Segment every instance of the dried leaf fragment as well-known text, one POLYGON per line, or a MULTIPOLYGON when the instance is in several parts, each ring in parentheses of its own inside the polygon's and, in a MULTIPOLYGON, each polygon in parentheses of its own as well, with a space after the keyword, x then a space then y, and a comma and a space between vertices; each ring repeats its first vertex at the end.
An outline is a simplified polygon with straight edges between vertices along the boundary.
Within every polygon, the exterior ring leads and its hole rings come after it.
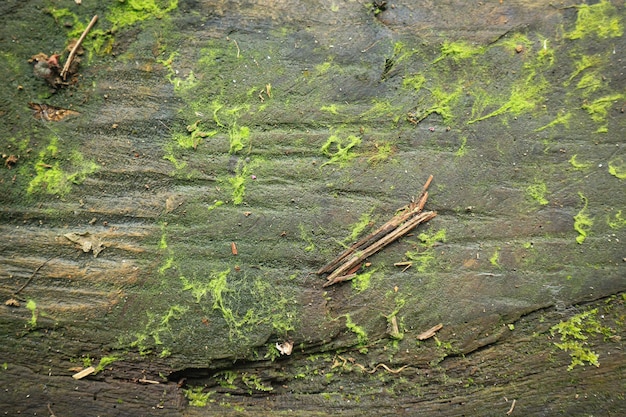
POLYGON ((44 104, 29 102, 28 104, 30 108, 34 111, 34 117, 39 120, 52 121, 58 122, 64 119, 69 116, 79 115, 80 113, 69 109, 65 109, 44 104))
POLYGON ((89 232, 77 233, 73 232, 64 235, 67 239, 71 241, 80 245, 83 252, 87 253, 91 251, 94 255, 96 258, 98 255, 105 247, 102 241, 98 237, 92 236, 89 232))
POLYGON ((293 348, 293 342, 289 341, 284 341, 282 344, 276 343, 276 347, 278 351, 279 351, 281 355, 291 355, 293 348))

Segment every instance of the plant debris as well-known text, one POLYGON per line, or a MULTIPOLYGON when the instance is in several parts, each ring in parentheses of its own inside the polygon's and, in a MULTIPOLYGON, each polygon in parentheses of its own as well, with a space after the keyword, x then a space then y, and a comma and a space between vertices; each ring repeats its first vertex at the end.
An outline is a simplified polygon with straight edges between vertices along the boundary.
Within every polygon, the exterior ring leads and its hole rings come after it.
POLYGON ((44 104, 29 102, 28 105, 33 110, 35 119, 49 121, 53 121, 57 122, 62 120, 69 116, 79 115, 80 113, 73 110, 61 108, 44 104))
POLYGON ((77 244, 81 245, 83 252, 87 253, 91 251, 93 252, 94 257, 97 257, 98 255, 105 247, 102 241, 96 236, 92 236, 89 232, 77 233, 72 232, 64 235, 67 239, 77 244))
POLYGON ((443 328, 443 324, 438 324, 416 336, 418 340, 426 340, 432 337, 436 334, 436 332, 443 328))
POLYGON ((388 245, 406 234, 419 225, 435 217, 437 213, 433 211, 422 212, 428 197, 427 190, 433 178, 432 174, 425 184, 419 196, 406 206, 399 209, 394 217, 376 230, 358 241, 317 272, 318 276, 328 273, 327 282, 322 286, 325 287, 354 278, 362 262, 388 245))
POLYGON ((97 16, 94 16, 89 24, 79 39, 69 44, 66 50, 69 54, 62 68, 60 62, 61 54, 55 53, 49 56, 41 52, 33 56, 29 59, 29 63, 33 64, 33 71, 35 76, 44 80, 55 90, 59 88, 71 85, 77 82, 77 75, 80 58, 77 56, 83 54, 83 49, 80 47, 82 42, 97 20, 97 16))

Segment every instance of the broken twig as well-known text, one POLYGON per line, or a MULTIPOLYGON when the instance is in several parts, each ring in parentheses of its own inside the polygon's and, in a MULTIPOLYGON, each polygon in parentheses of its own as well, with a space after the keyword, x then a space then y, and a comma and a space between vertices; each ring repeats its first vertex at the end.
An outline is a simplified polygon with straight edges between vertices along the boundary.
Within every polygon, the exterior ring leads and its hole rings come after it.
POLYGON ((18 294, 28 286, 31 282, 40 269, 53 259, 54 259, 58 256, 54 256, 54 257, 48 259, 36 268, 31 275, 27 281, 17 290, 13 293, 13 295, 17 295, 18 294))
POLYGON ((71 64, 78 49, 88 33, 97 21, 98 17, 99 16, 95 15, 90 22, 72 49, 64 66, 60 74, 63 80, 65 80, 71 64))
POLYGON ((328 264, 317 271, 318 275, 329 273, 328 280, 323 286, 325 287, 354 278, 360 264, 367 258, 401 237, 405 235, 419 224, 427 221, 435 217, 437 213, 433 211, 421 213, 428 198, 427 190, 433 178, 432 174, 425 183, 419 196, 406 206, 401 208, 393 218, 371 233, 359 240, 343 252, 328 264))

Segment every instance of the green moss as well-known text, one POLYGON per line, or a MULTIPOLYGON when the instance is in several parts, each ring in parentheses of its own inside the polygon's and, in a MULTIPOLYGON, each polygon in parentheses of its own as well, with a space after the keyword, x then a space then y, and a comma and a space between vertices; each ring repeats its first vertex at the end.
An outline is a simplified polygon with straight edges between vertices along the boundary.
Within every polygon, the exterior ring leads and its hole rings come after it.
POLYGON ((360 273, 355 277, 351 281, 351 285, 353 289, 360 293, 370 288, 371 283, 371 279, 373 275, 376 271, 376 269, 372 269, 360 273))
POLYGON ((626 179, 626 164, 623 163, 623 161, 619 161, 619 162, 615 160, 614 161, 610 161, 608 165, 608 172, 619 179, 626 179))
POLYGON ((461 144, 459 148, 455 153, 455 156, 458 157, 462 157, 466 155, 467 151, 467 146, 466 148, 467 141, 467 137, 463 136, 461 139, 461 144))
POLYGON ((622 217, 622 210, 620 210, 611 218, 609 215, 607 218, 607 225, 612 229, 620 229, 624 227, 626 227, 626 219, 622 217))
POLYGON ((500 248, 496 248, 493 254, 489 259, 491 265, 495 267, 500 267, 499 261, 500 253, 500 248))
POLYGON ((493 117, 503 115, 509 113, 515 115, 519 115, 534 109, 537 103, 543 100, 543 92, 548 88, 548 83, 542 78, 537 78, 535 71, 533 69, 524 82, 519 84, 513 85, 509 99, 497 109, 492 112, 469 121, 466 123, 471 124, 493 117))
POLYGON ((445 242, 446 238, 446 232, 444 228, 432 235, 429 235, 425 233, 421 233, 418 235, 419 243, 415 251, 407 251, 405 254, 406 258, 413 262, 413 265, 419 273, 427 272, 430 265, 435 258, 433 247, 439 242, 445 242))
POLYGON ((384 161, 388 160, 392 154, 394 154, 395 150, 393 146, 390 142, 381 142, 379 143, 375 143, 376 153, 368 158, 368 162, 374 165, 384 161))
POLYGON ((567 113, 559 114, 554 120, 547 124, 539 128, 535 129, 535 132, 539 132, 557 125, 562 124, 567 128, 569 127, 569 122, 571 118, 571 113, 567 113))
POLYGON ((323 106, 319 109, 322 111, 327 112, 334 115, 338 115, 339 113, 339 106, 336 105, 336 104, 332 104, 327 106, 323 106))
POLYGON ((577 159, 577 153, 570 158, 569 163, 577 170, 585 170, 591 167, 592 165, 593 164, 579 162, 577 159))
POLYGON ((569 352, 571 357, 571 361, 567 371, 571 371, 575 366, 579 365, 583 366, 587 363, 595 366, 599 366, 598 355, 586 347, 589 336, 599 334, 609 338, 615 331, 608 327, 602 326, 598 319, 598 309, 593 309, 578 314, 551 327, 550 331, 553 336, 558 333, 561 341, 560 343, 554 342, 555 346, 562 350, 569 352))
POLYGON ((574 229, 578 232, 578 236, 576 238, 576 243, 582 244, 585 240, 587 236, 589 231, 593 224, 593 220, 587 215, 587 210, 588 200, 582 193, 578 193, 583 203, 583 207, 574 217, 574 229))
POLYGON ((578 83, 576 88, 582 91, 582 97, 585 98, 589 97, 590 95, 603 87, 606 83, 597 72, 591 72, 583 75, 578 83))
POLYGON ((120 358, 116 356, 112 355, 108 356, 105 356, 101 358, 99 362, 95 372, 100 372, 104 370, 106 366, 107 366, 114 362, 119 360, 120 358))
POLYGON ((403 87, 412 89, 416 91, 420 91, 426 82, 426 78, 422 74, 419 73, 407 76, 403 80, 403 87))
POLYGON ((273 386, 263 384, 261 378, 257 375, 247 373, 243 373, 241 376, 242 382, 249 388, 259 391, 265 392, 269 392, 273 390, 273 386))
POLYGON ((250 128, 243 126, 239 127, 236 123, 233 123, 229 130, 229 142, 230 144, 229 153, 234 154, 240 151, 249 145, 250 141, 250 128))
POLYGON ((58 137, 52 137, 47 147, 40 152, 37 160, 34 166, 36 175, 29 183, 27 190, 28 193, 43 192, 49 194, 65 195, 71 191, 72 184, 80 184, 86 179, 87 175, 91 174, 97 171, 99 167, 94 161, 85 161, 82 155, 76 151, 72 151, 67 159, 69 167, 65 170, 57 159, 61 156, 58 146, 58 137))
POLYGON ((26 309, 30 311, 31 313, 31 317, 28 322, 29 325, 33 328, 35 328, 37 324, 37 320, 38 316, 37 311, 37 305, 35 301, 31 299, 28 299, 26 305, 26 309))
POLYGON ((621 21, 620 14, 616 7, 608 0, 603 0, 591 6, 584 4, 577 6, 578 12, 575 29, 564 36, 569 39, 579 39, 591 36, 595 36, 599 38, 610 38, 622 36, 623 31, 623 26, 621 21))
POLYGON ((309 235, 304 225, 300 224, 299 225, 300 233, 300 237, 303 241, 307 243, 307 246, 303 249, 307 252, 312 252, 315 248, 315 244, 313 240, 309 235))
POLYGON ((447 41, 442 44, 440 56, 432 62, 434 64, 446 58, 450 57, 456 62, 473 57, 480 54, 484 53, 485 49, 484 47, 470 45, 470 44, 464 41, 449 42, 447 41))
POLYGON ((341 164, 345 164, 356 156, 352 149, 361 144, 361 138, 353 135, 343 138, 336 135, 331 135, 321 147, 321 153, 330 159, 321 166, 336 163, 341 164))
POLYGON ((526 188, 526 193, 529 198, 535 201, 541 205, 546 205, 550 202, 545 197, 547 193, 547 188, 546 184, 542 182, 536 181, 534 184, 530 185, 526 188))
POLYGON ((346 328, 357 336, 357 340, 358 346, 363 347, 363 348, 367 345, 368 341, 368 336, 366 331, 360 326, 353 322, 350 315, 346 313, 345 317, 346 321, 346 328))
POLYGON ((204 407, 210 402, 214 402, 214 400, 209 399, 214 392, 203 392, 203 387, 200 386, 198 387, 183 388, 183 392, 185 396, 188 400, 190 406, 197 407, 204 407))
POLYGON ((581 55, 578 60, 574 62, 575 69, 568 79, 563 84, 566 86, 568 86, 574 78, 587 69, 598 66, 602 65, 604 60, 598 55, 581 55))
POLYGON ((202 139, 208 137, 216 135, 218 133, 217 130, 206 131, 200 127, 201 122, 202 121, 198 120, 192 124, 186 126, 188 134, 176 133, 174 135, 174 139, 182 149, 196 149, 200 143, 202 139))
POLYGON ((359 236, 367 227, 371 225, 371 219, 369 213, 363 213, 359 219, 356 223, 352 225, 350 235, 346 240, 347 243, 356 241, 359 236))
POLYGON ((582 109, 586 110, 587 112, 595 122, 604 123, 597 131, 599 133, 606 133, 608 130, 606 123, 607 122, 608 110, 615 102, 624 98, 626 96, 623 94, 614 94, 608 96, 602 97, 597 99, 592 102, 588 103, 587 102, 582 105, 582 109))

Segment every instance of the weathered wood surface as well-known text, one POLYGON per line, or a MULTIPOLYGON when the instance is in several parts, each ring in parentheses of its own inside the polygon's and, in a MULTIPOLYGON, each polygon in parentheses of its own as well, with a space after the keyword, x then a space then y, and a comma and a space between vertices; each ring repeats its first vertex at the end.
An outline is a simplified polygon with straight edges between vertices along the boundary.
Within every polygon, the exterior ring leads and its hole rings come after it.
POLYGON ((622 1, 596 3, 593 7, 535 1, 388 2, 384 11, 359 1, 204 1, 156 2, 157 9, 130 10, 127 2, 9 1, 0 4, 0 59, 5 76, 0 95, 1 206, 0 295, 20 305, 0 307, 0 411, 10 415, 372 415, 506 415, 515 399, 511 415, 618 415, 626 413, 623 354, 626 226, 625 159, 624 6, 622 1), (435 176, 426 210, 436 210, 439 216, 371 258, 360 279, 325 289, 315 272, 350 244, 358 223, 371 232, 416 194, 430 173, 435 176), (62 52, 72 32, 97 14, 100 18, 85 46, 104 40, 100 53, 83 56, 77 85, 51 93, 43 80, 35 78, 27 59, 38 53, 62 52), (598 353, 600 366, 576 366, 569 372, 570 356, 553 345, 561 341, 551 326, 596 307, 604 335, 587 329, 580 344, 598 353), (29 101, 80 112, 57 123, 34 119, 29 101), (75 381, 76 370, 105 358, 113 360, 94 375, 75 381), (293 340, 293 355, 277 357, 275 344, 293 340), (417 335, 440 322, 445 326, 432 338, 418 342, 417 335), (591 219, 585 239, 574 227, 576 216, 591 219), (204 407, 192 406, 193 392, 207 396, 204 407), (388 332, 392 316, 399 325, 400 335, 388 332), (415 264, 405 271, 392 264, 410 260, 415 264), (92 249, 101 243, 104 248, 95 258, 92 249))

